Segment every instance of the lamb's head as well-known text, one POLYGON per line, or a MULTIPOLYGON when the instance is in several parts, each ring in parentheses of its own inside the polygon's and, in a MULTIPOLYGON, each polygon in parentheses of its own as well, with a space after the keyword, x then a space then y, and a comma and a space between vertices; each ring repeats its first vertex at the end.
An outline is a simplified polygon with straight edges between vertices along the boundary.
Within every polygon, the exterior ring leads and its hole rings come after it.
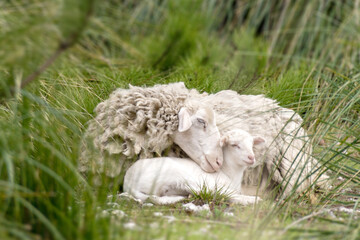
POLYGON ((256 161, 254 152, 252 148, 256 145, 265 144, 265 139, 261 137, 256 136, 256 138, 249 133, 245 131, 240 129, 235 129, 237 130, 232 130, 224 134, 221 139, 221 146, 223 146, 224 158, 227 164, 231 161, 230 165, 231 164, 235 164, 239 166, 250 166, 254 165, 256 161))
POLYGON ((220 134, 216 124, 215 114, 213 110, 205 106, 194 109, 196 110, 185 107, 181 108, 178 114, 179 123, 178 130, 174 134, 173 140, 180 148, 206 172, 214 172, 219 170, 223 162, 223 153, 220 144, 220 134))

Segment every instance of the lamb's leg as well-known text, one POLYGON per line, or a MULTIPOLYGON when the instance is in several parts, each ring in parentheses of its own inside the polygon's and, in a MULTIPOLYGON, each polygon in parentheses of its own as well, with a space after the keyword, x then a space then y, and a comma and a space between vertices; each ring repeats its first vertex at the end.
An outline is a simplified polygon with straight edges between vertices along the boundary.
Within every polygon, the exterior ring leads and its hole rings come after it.
POLYGON ((139 201, 143 202, 150 197, 149 196, 149 195, 146 194, 140 191, 136 190, 132 190, 130 193, 135 199, 136 200, 141 200, 139 201))
POLYGON ((151 195, 149 198, 152 203, 159 205, 167 205, 176 203, 185 199, 185 197, 183 196, 166 196, 158 197, 160 196, 151 195))
POLYGON ((262 200, 260 197, 253 196, 249 196, 237 194, 231 195, 230 202, 236 204, 240 204, 244 205, 253 204, 262 200))

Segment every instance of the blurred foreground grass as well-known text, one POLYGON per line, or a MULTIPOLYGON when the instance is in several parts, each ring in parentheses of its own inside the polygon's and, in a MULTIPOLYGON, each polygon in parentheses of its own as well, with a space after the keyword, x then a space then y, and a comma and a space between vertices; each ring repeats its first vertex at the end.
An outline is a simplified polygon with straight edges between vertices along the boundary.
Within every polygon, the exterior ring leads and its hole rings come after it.
POLYGON ((257 239, 325 238, 338 239, 355 239, 359 238, 360 129, 359 125, 360 103, 360 1, 264 1, 260 0, 196 1, 99 1, 81 0, 75 1, 13 0, 0 2, 0 92, 1 96, 0 115, 0 239, 151 239, 155 238, 214 239, 231 239, 243 237, 257 239), (294 109, 305 119, 305 127, 312 136, 317 157, 331 173, 335 187, 328 192, 298 196, 294 195, 275 203, 269 199, 254 207, 230 206, 234 213, 233 217, 224 214, 229 206, 214 205, 210 214, 189 214, 179 206, 146 208, 130 201, 107 197, 116 194, 117 188, 110 189, 106 180, 100 189, 94 189, 89 181, 80 175, 76 168, 82 134, 95 106, 118 87, 126 88, 129 84, 141 86, 181 81, 188 87, 208 92, 232 89, 242 94, 264 94, 279 101, 282 106, 294 109), (82 29, 82 34, 75 45, 63 52, 49 68, 25 88, 20 90, 21 82, 47 61, 60 46, 82 29), (92 9, 91 17, 87 18, 88 9, 92 9), (155 211, 174 218, 165 218, 155 211), (137 226, 133 230, 128 223, 133 223, 137 226), (341 211, 341 207, 346 207, 349 212, 341 211))

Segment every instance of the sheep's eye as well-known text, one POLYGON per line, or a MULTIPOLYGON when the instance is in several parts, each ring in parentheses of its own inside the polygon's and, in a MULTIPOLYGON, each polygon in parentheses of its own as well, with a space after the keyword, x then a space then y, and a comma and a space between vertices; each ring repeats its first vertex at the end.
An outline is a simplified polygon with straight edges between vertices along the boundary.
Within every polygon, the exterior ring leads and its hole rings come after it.
POLYGON ((230 146, 235 147, 239 149, 241 149, 241 147, 237 144, 233 144, 230 146))
POLYGON ((206 123, 203 119, 199 118, 197 118, 197 121, 201 124, 202 124, 204 128, 206 127, 206 123))

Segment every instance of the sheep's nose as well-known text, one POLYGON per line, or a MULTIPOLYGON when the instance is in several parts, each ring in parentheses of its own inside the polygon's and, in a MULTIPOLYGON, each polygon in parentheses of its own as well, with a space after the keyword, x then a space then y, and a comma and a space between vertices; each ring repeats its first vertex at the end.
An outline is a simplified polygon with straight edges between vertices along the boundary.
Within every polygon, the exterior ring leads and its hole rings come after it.
POLYGON ((254 161, 255 157, 252 155, 248 155, 248 159, 251 161, 254 161))

